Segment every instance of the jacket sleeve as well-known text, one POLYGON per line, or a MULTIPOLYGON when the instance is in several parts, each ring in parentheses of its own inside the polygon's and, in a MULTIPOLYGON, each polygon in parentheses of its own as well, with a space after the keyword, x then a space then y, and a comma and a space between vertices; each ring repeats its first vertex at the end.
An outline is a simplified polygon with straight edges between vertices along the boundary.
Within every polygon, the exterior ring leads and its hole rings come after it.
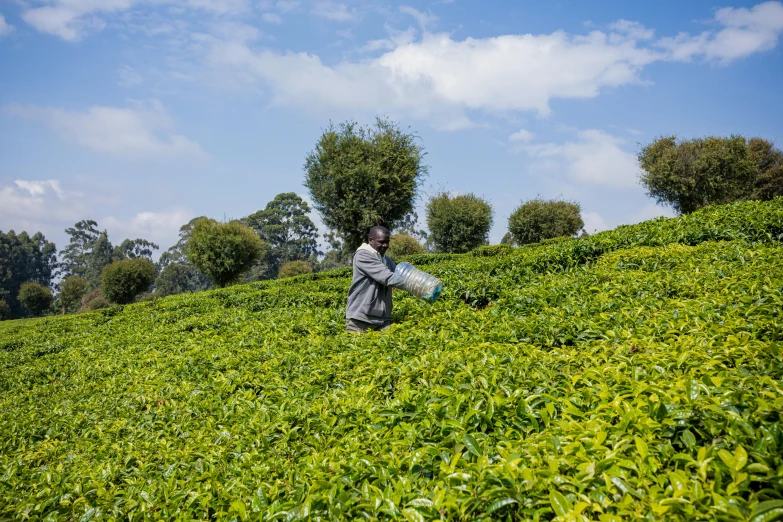
POLYGON ((367 252, 359 251, 355 254, 354 263, 359 270, 378 283, 387 286, 398 287, 402 282, 401 278, 392 271, 379 259, 375 256, 367 252))

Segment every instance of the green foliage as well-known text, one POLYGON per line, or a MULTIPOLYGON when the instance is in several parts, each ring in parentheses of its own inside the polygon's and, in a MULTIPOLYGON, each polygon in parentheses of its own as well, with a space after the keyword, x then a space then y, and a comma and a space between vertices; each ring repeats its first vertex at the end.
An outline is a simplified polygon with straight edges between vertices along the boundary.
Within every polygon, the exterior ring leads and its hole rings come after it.
POLYGON ((216 286, 222 288, 236 281, 244 271, 248 269, 259 259, 268 255, 269 247, 248 227, 237 221, 222 223, 206 218, 196 220, 186 247, 186 254, 189 261, 201 271, 209 277, 216 286))
POLYGON ((510 232, 506 232, 502 238, 501 240, 501 244, 513 245, 514 243, 513 237, 510 232))
POLYGON ((306 261, 298 260, 300 261, 291 261, 282 265, 279 271, 278 276, 280 279, 290 277, 312 273, 312 266, 306 261))
POLYGON ((676 219, 659 219, 571 241, 470 254, 418 254, 411 259, 444 282, 444 295, 433 305, 396 291, 394 324, 385 332, 356 336, 344 332, 345 295, 351 280, 350 268, 179 296, 84 314, 0 324, 0 518, 15 520, 161 519, 482 520, 765 520, 778 516, 781 508, 783 337, 780 313, 783 294, 783 199, 713 207, 676 219))
POLYGON ((344 243, 344 249, 353 252, 360 246, 372 226, 382 225, 391 230, 404 221, 412 212, 418 189, 428 169, 423 162, 424 150, 416 141, 417 137, 400 129, 392 122, 378 119, 374 127, 361 127, 351 121, 336 126, 330 125, 321 136, 314 150, 307 156, 304 168, 306 173, 305 185, 309 190, 316 209, 321 215, 325 225, 338 234, 344 243))
POLYGON ((154 250, 160 249, 158 245, 144 239, 138 238, 133 240, 127 239, 113 249, 113 258, 121 260, 124 259, 131 259, 142 258, 151 259, 154 250))
POLYGON ((99 309, 108 308, 112 306, 103 294, 101 287, 99 286, 87 292, 82 298, 79 312, 94 311, 99 309))
POLYGON ((60 285, 59 292, 60 301, 67 311, 72 312, 78 310, 81 301, 88 289, 86 280, 78 275, 71 275, 64 280, 60 285))
POLYGON ((644 147, 638 156, 639 164, 643 171, 640 180, 650 195, 660 203, 668 204, 679 213, 690 213, 701 207, 750 199, 768 200, 783 194, 783 154, 768 141, 757 138, 748 140, 742 136, 734 135, 728 138, 714 137, 678 141, 675 136, 663 137, 644 147))
POLYGON ((386 254, 394 260, 396 260, 415 254, 420 254, 425 252, 425 247, 418 242, 412 235, 405 233, 391 234, 389 247, 386 254))
POLYGON ((24 282, 33 281, 48 287, 52 284, 52 279, 57 268, 56 247, 53 243, 48 242, 40 232, 30 236, 25 232, 17 234, 12 230, 6 233, 0 232, 0 299, 4 300, 9 307, 9 318, 16 318, 24 316, 24 310, 18 299, 19 290, 24 282))
POLYGON ((37 317, 50 310, 53 303, 53 295, 51 290, 47 287, 37 282, 26 282, 21 285, 18 295, 18 300, 31 317, 37 317))
POLYGON ((327 250, 323 258, 319 263, 316 270, 320 272, 333 270, 351 265, 352 260, 352 256, 349 255, 341 250, 335 249, 327 250))
POLYGON ((10 307, 4 299, 0 299, 0 321, 9 319, 11 315, 11 311, 10 307))
POLYGON ((116 261, 106 266, 101 275, 101 287, 103 295, 112 302, 119 304, 127 304, 132 302, 137 295, 148 290, 156 278, 156 271, 154 263, 148 259, 140 258, 116 261))
POLYGON ((310 209, 306 202, 299 197, 295 192, 279 194, 268 204, 264 210, 260 210, 243 219, 244 223, 255 231, 270 247, 268 258, 269 269, 273 275, 281 266, 291 261, 306 260, 317 254, 317 229, 308 216, 310 209))
POLYGON ((169 263, 163 268, 158 276, 155 280, 155 295, 161 297, 186 292, 193 292, 204 290, 209 283, 203 273, 190 263, 169 263))
POLYGON ((523 245, 563 236, 573 236, 585 225, 581 217, 581 209, 578 203, 559 200, 544 200, 538 198, 528 201, 518 207, 510 216, 508 221, 509 231, 517 245, 523 245))
POLYGON ((430 198, 426 206, 426 214, 427 224, 430 232, 428 238, 438 252, 457 253, 464 253, 487 243, 488 234, 493 222, 493 210, 491 205, 483 199, 472 194, 451 196, 444 191, 430 198))

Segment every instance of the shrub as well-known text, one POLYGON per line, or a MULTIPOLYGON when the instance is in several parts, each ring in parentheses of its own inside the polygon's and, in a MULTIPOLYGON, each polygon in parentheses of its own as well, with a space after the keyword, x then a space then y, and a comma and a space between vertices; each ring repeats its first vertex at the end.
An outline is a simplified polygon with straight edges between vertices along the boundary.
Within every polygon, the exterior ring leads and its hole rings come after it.
POLYGON ((517 245, 523 245, 563 236, 573 236, 585 225, 580 215, 581 209, 578 203, 559 200, 551 200, 545 201, 537 198, 526 202, 516 209, 508 219, 509 231, 517 245))
POLYGON ((81 301, 81 306, 78 311, 81 312, 92 311, 105 308, 109 308, 111 304, 103 294, 101 288, 97 287, 84 295, 81 301))
POLYGON ((309 274, 313 272, 311 265, 305 261, 299 260, 286 263, 281 267, 278 273, 278 278, 284 278, 296 276, 298 275, 309 274))
POLYGON ((236 281, 244 271, 250 268, 256 260, 268 254, 269 246, 257 236, 253 230, 237 221, 221 223, 209 218, 203 218, 196 221, 186 248, 186 253, 188 260, 211 279, 215 285, 222 288, 236 281))
POLYGON ((28 282, 22 284, 19 291, 18 300, 31 316, 37 317, 41 315, 52 306, 53 300, 53 296, 50 289, 36 282, 28 282))
POLYGON ((116 261, 105 267, 101 275, 101 286, 104 296, 112 302, 119 304, 130 304, 138 294, 149 289, 155 279, 156 273, 155 266, 150 260, 141 258, 116 261))
POLYGON ((3 299, 0 299, 0 321, 8 319, 10 317, 11 311, 10 307, 7 302, 3 299))
POLYGON ((397 234, 393 234, 390 239, 390 244, 386 254, 394 260, 411 255, 425 253, 425 248, 414 237, 406 233, 399 233, 397 234))
POLYGON ((447 193, 443 192, 430 198, 426 207, 427 224, 430 231, 430 239, 438 252, 455 253, 464 253, 487 243, 488 234, 493 222, 493 210, 491 205, 483 199, 472 194, 462 195, 452 197, 447 193))
POLYGON ((87 281, 83 278, 77 275, 72 275, 68 277, 61 283, 59 296, 60 300, 67 311, 74 311, 79 308, 80 301, 87 291, 87 281))

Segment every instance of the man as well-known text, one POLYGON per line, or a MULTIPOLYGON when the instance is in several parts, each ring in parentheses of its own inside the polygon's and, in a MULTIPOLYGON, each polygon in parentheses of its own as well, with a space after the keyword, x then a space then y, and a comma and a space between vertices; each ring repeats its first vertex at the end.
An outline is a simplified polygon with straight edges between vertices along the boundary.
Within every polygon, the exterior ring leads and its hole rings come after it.
POLYGON ((403 280, 394 273, 396 265, 385 253, 388 249, 390 237, 389 230, 381 226, 374 226, 368 234, 368 242, 361 245, 355 254, 353 260, 353 279, 348 294, 348 301, 346 313, 346 332, 365 332, 370 329, 376 331, 385 329, 391 324, 392 306, 392 287, 399 287, 403 280))

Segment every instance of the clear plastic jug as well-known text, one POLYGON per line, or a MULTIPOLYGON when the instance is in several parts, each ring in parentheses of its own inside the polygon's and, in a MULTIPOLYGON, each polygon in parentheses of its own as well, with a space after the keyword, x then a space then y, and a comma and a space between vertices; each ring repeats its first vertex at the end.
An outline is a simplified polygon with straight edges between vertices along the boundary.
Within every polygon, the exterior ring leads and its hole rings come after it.
POLYGON ((402 279, 402 289, 417 297, 421 298, 428 302, 432 303, 436 301, 442 290, 442 284, 440 280, 433 276, 414 267, 410 264, 406 262, 402 262, 396 265, 395 274, 398 274, 402 279))

